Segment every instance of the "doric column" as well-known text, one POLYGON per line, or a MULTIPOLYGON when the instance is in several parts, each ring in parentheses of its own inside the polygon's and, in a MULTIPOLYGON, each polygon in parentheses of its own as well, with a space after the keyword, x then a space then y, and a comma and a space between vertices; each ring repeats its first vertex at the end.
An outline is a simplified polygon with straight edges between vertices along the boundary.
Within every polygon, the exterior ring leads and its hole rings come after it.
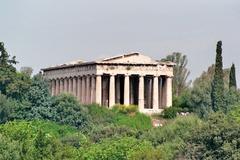
POLYGON ((110 75, 110 79, 109 90, 109 108, 110 108, 115 105, 115 75, 110 75))
POLYGON ((77 90, 77 81, 76 77, 74 77, 72 78, 73 84, 72 89, 73 87, 72 91, 72 93, 75 97, 76 96, 77 90))
POLYGON ((66 77, 64 79, 64 92, 68 92, 68 81, 66 77))
POLYGON ((159 89, 158 84, 159 84, 158 80, 158 76, 154 76, 153 85, 153 108, 154 110, 158 110, 159 108, 159 103, 158 98, 159 100, 158 92, 159 94, 158 89, 159 89))
POLYGON ((55 94, 56 81, 53 79, 51 81, 51 95, 54 96, 55 94))
POLYGON ((172 106, 172 77, 167 77, 166 84, 166 107, 168 107, 172 106))
POLYGON ((139 112, 144 112, 144 76, 140 75, 139 78, 139 94, 138 98, 140 98, 138 100, 139 112))
POLYGON ((82 104, 85 104, 85 95, 86 91, 85 93, 86 88, 85 81, 86 83, 86 78, 84 75, 82 78, 82 82, 81 95, 81 100, 82 104))
POLYGON ((96 93, 95 95, 96 87, 95 76, 91 76, 91 99, 90 103, 93 104, 91 103, 95 103, 95 99, 97 99, 95 97, 96 93))
POLYGON ((125 75, 124 82, 124 105, 129 105, 129 96, 130 98, 129 91, 129 75, 125 75))
POLYGON ((97 104, 102 105, 102 76, 100 75, 96 75, 96 93, 95 91, 96 95, 95 98, 96 96, 96 102, 97 104))
POLYGON ((81 77, 78 77, 78 79, 77 84, 78 82, 77 89, 77 99, 81 101, 81 88, 82 82, 81 81, 81 77))
POLYGON ((72 94, 72 79, 73 78, 69 77, 68 82, 68 93, 72 94))
POLYGON ((62 93, 63 91, 64 86, 63 85, 63 79, 60 79, 60 89, 59 93, 62 93))
POLYGON ((59 79, 56 79, 56 86, 55 91, 55 95, 58 95, 59 93, 59 86, 60 84, 59 79))
POLYGON ((88 76, 90 75, 86 76, 86 87, 85 94, 86 92, 85 99, 85 103, 87 104, 91 103, 89 102, 90 98, 90 76, 88 76))

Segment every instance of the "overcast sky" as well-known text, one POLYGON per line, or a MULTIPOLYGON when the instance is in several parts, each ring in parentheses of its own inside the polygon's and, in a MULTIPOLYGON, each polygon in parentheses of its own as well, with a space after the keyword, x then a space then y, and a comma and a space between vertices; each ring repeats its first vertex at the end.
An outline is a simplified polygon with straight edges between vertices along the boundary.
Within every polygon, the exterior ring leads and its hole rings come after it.
POLYGON ((17 55, 17 60, 21 63, 17 66, 30 66, 34 69, 35 73, 41 68, 78 59, 87 60, 93 60, 114 55, 131 52, 139 52, 149 56, 155 59, 160 59, 173 52, 181 52, 187 55, 189 60, 188 66, 191 72, 190 80, 196 78, 214 62, 216 44, 218 40, 223 40, 223 53, 224 67, 230 67, 232 62, 236 63, 238 80, 240 79, 240 0, 117 0, 31 0, 0 0, 0 41, 4 42, 8 52, 12 55, 17 55))

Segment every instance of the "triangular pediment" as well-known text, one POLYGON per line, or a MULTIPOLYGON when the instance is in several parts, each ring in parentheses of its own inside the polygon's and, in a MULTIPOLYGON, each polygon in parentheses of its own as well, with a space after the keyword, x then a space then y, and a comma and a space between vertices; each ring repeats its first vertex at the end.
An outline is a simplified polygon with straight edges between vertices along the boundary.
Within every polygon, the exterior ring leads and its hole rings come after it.
POLYGON ((156 61, 149 57, 141 54, 139 53, 131 53, 129 54, 125 54, 117 56, 107 58, 102 60, 101 62, 110 63, 134 63, 132 64, 137 63, 141 63, 145 64, 156 63, 156 61))

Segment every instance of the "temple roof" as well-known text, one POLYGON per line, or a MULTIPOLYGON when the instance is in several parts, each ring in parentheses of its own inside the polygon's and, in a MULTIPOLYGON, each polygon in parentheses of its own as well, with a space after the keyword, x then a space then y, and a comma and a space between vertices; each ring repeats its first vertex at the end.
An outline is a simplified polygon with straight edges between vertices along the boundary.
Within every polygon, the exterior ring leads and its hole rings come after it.
POLYGON ((172 66, 175 64, 172 62, 163 62, 158 60, 154 60, 151 58, 147 56, 143 55, 139 53, 127 53, 129 54, 124 54, 107 58, 102 59, 94 61, 86 62, 82 61, 84 60, 79 60, 73 61, 58 65, 49 67, 47 68, 42 69, 42 70, 55 69, 68 67, 80 65, 100 64, 137 64, 155 65, 160 64, 166 64, 172 66))

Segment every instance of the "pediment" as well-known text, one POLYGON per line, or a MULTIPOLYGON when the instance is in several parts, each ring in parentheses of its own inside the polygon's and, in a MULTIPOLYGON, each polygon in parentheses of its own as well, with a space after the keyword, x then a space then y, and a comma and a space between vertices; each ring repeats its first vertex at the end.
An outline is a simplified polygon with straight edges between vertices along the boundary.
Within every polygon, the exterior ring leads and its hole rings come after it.
POLYGON ((156 63, 156 61, 149 57, 138 53, 132 53, 128 54, 125 54, 117 56, 107 58, 102 60, 101 62, 110 63, 134 63, 132 64, 136 63, 140 63, 147 64, 156 63))

